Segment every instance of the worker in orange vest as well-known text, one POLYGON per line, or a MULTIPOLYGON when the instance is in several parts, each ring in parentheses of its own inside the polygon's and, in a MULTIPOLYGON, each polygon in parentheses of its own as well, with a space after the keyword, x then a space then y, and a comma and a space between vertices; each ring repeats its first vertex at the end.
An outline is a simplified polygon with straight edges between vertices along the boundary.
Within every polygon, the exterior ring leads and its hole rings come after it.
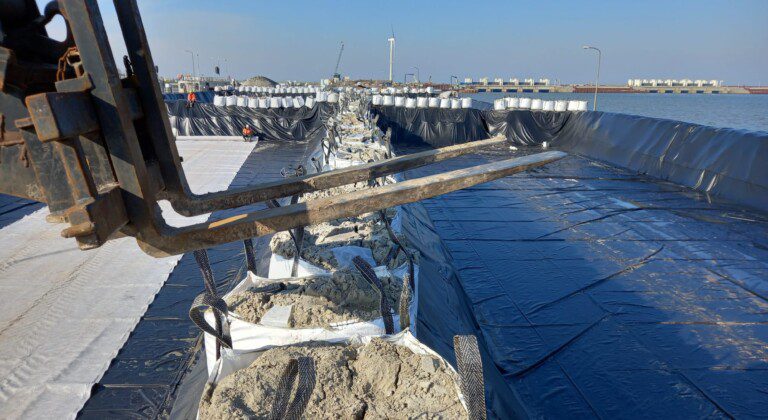
POLYGON ((187 108, 189 108, 193 107, 196 101, 196 96, 195 92, 189 92, 187 96, 187 108))
POLYGON ((244 128, 242 129, 242 133, 244 141, 249 142, 252 140, 254 133, 252 129, 249 124, 246 124, 244 128))

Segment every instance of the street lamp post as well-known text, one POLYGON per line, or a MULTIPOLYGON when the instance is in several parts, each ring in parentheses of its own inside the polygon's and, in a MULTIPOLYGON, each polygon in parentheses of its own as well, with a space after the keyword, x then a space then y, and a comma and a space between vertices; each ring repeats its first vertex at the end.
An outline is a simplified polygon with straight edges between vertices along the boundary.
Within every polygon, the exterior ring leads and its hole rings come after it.
POLYGON ((414 66, 413 67, 416 71, 416 82, 419 83, 420 83, 420 72, 418 67, 414 66))
POLYGON ((597 103, 597 96, 599 84, 600 69, 601 63, 601 50, 593 46, 588 46, 586 45, 581 48, 586 49, 591 49, 597 51, 598 55, 597 72, 596 76, 595 89, 593 107, 593 111, 596 111, 597 103))
POLYGON ((191 53, 190 54, 192 58, 192 63, 193 67, 192 68, 193 72, 193 77, 196 76, 195 65, 195 56, 193 52, 189 50, 185 50, 185 52, 191 53))

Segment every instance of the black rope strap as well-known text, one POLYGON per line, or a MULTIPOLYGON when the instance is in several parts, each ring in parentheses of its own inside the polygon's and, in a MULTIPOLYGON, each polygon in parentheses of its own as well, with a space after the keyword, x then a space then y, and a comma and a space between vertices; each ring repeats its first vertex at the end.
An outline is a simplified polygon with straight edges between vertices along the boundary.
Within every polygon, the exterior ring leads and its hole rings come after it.
POLYGON ((244 249, 248 271, 249 271, 255 274, 257 270, 255 254, 254 246, 253 244, 253 240, 250 238, 243 241, 244 245, 244 249))
POLYGON ((207 254, 205 250, 195 250, 194 255, 202 273, 204 282, 205 292, 197 296, 194 300, 189 311, 189 317, 201 330, 212 335, 216 338, 216 359, 220 359, 220 352, 221 346, 228 348, 232 348, 232 341, 228 331, 229 327, 226 318, 228 310, 226 302, 217 295, 215 282, 207 254), (215 327, 212 328, 206 321, 204 317, 205 310, 209 308, 213 311, 215 320, 215 327))
POLYGON ((382 282, 376 275, 372 267, 364 260, 359 256, 355 256, 352 260, 353 263, 363 276, 379 294, 380 298, 380 310, 383 320, 386 334, 394 334, 394 324, 390 306, 382 282))
POLYGON ((399 304, 399 311, 400 327, 401 331, 406 329, 410 327, 410 314, 409 309, 411 301, 410 277, 407 273, 403 278, 402 288, 401 293, 399 304))
POLYGON ((300 357, 297 359, 290 359, 281 376, 280 381, 276 390, 276 395, 270 415, 270 419, 278 420, 287 419, 300 419, 308 403, 316 382, 316 371, 314 361, 311 357, 300 357), (298 383, 295 395, 291 402, 290 399, 292 389, 298 375, 298 383))
POLYGON ((391 227, 391 223, 386 214, 386 209, 379 210, 380 217, 385 225, 389 238, 396 246, 396 252, 393 258, 395 258, 399 252, 403 252, 406 257, 409 267, 409 271, 408 273, 410 278, 411 288, 415 290, 415 268, 413 256, 402 243, 391 227))
POLYGON ((474 335, 458 335, 454 337, 454 350, 456 358, 460 382, 460 387, 467 403, 469 419, 473 420, 477 419, 482 420, 486 419, 486 408, 482 361, 479 350, 477 339, 474 335))

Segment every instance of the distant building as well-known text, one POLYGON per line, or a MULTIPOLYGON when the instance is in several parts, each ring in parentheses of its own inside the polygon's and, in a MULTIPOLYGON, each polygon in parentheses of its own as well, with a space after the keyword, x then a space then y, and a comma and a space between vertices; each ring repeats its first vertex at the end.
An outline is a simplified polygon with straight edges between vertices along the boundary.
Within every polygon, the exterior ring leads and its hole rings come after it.
POLYGON ((653 79, 649 80, 643 79, 629 79, 627 85, 631 87, 687 87, 691 86, 704 87, 720 87, 723 85, 723 81, 698 79, 699 80, 683 79, 679 80, 675 79, 653 79))

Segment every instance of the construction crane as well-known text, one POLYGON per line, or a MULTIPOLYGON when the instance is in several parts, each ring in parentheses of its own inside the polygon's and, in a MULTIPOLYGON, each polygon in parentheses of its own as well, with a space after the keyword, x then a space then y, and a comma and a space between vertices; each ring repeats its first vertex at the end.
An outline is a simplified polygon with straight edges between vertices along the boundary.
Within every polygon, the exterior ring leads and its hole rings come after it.
POLYGON ((332 79, 335 80, 341 80, 341 76, 339 72, 340 61, 342 57, 342 55, 344 48, 344 42, 342 41, 340 45, 340 49, 338 53, 338 55, 332 79))
POLYGON ((476 185, 552 162, 566 156, 560 152, 549 152, 485 164, 330 197, 261 210, 242 209, 225 219, 179 227, 167 223, 158 204, 167 199, 176 211, 185 216, 200 215, 387 176, 506 143, 503 137, 454 145, 351 167, 204 194, 192 193, 182 165, 136 0, 115 0, 114 5, 126 49, 126 76, 120 74, 99 8, 104 3, 93 0, 51 0, 41 14, 35 0, 0 1, 0 192, 48 204, 49 222, 66 224, 61 235, 76 240, 81 249, 92 249, 120 236, 132 236, 144 252, 157 257, 182 253, 410 203, 476 185), (68 34, 62 42, 49 37, 45 27, 56 15, 64 18, 68 34))

